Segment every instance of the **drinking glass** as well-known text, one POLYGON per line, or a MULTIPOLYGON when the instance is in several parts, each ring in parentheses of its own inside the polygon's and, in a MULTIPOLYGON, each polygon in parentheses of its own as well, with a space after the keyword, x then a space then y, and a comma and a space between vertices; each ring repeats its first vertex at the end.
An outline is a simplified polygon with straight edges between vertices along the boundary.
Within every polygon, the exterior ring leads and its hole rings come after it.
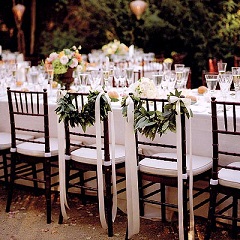
POLYGON ((94 70, 92 71, 91 72, 91 73, 89 77, 90 84, 92 89, 96 89, 101 83, 102 76, 102 72, 98 70, 94 70))
POLYGON ((216 88, 218 81, 219 76, 216 74, 206 74, 205 77, 207 86, 209 90, 211 96, 213 95, 216 89, 216 88))
POLYGON ((190 67, 184 67, 183 71, 182 86, 183 89, 186 89, 189 75, 190 71, 190 67))
POLYGON ((119 87, 119 83, 121 74, 119 73, 121 73, 121 69, 119 67, 115 67, 114 70, 114 79, 115 87, 119 88, 117 87, 119 87))
POLYGON ((172 62, 163 62, 163 71, 171 70, 172 62))
POLYGON ((227 73, 220 74, 219 77, 219 83, 221 92, 224 100, 226 100, 228 94, 230 90, 231 82, 232 84, 233 77, 231 72, 225 72, 227 73))
POLYGON ((177 74, 176 76, 176 71, 169 71, 168 76, 167 74, 168 80, 168 88, 169 92, 172 92, 174 89, 176 84, 176 80, 177 74))
POLYGON ((47 69, 46 67, 47 71, 48 81, 50 88, 50 92, 49 96, 52 97, 53 97, 53 87, 52 89, 53 82, 54 70, 52 65, 47 65, 47 69))
POLYGON ((73 71, 72 76, 74 78, 74 82, 75 90, 78 92, 80 88, 79 72, 79 71, 77 69, 73 71))
POLYGON ((128 86, 130 86, 133 82, 134 73, 134 69, 130 67, 128 68, 126 68, 126 77, 128 86))
POLYGON ((226 72, 227 63, 219 62, 217 64, 218 68, 218 72, 220 75, 226 72))
POLYGON ((152 75, 152 76, 154 83, 158 90, 160 90, 163 77, 164 77, 164 72, 160 71, 156 72, 155 71, 152 75))
POLYGON ((232 67, 232 73, 234 86, 235 92, 236 94, 240 89, 240 67, 232 67))
POLYGON ((183 64, 175 64, 174 67, 175 67, 176 79, 176 86, 177 88, 181 88, 183 80, 184 74, 184 69, 185 65, 183 64))
POLYGON ((121 87, 124 88, 126 85, 126 69, 120 69, 120 79, 119 79, 121 87))
POLYGON ((85 73, 81 73, 77 76, 79 76, 79 78, 81 89, 82 92, 86 92, 87 91, 87 87, 88 83, 89 74, 85 73))
POLYGON ((37 90, 37 87, 39 83, 38 81, 39 73, 38 69, 36 67, 32 67, 32 69, 31 67, 28 74, 29 82, 28 80, 29 85, 33 85, 33 89, 36 90, 37 90))

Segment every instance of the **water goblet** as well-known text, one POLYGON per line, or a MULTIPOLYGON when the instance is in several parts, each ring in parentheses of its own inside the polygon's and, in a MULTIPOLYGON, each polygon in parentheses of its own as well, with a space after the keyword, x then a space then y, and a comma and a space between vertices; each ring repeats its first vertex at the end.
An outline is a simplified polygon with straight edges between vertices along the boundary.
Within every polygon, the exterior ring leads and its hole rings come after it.
POLYGON ((126 69, 126 77, 128 86, 130 86, 133 82, 134 73, 134 69, 131 67, 127 68, 126 69))
POLYGON ((102 76, 102 72, 98 70, 95 70, 91 71, 89 78, 90 84, 92 89, 96 89, 101 83, 102 76))
POLYGON ((206 74, 205 76, 207 87, 209 90, 210 96, 213 96, 214 92, 215 92, 219 77, 217 74, 206 74))
POLYGON ((86 92, 87 91, 87 87, 88 83, 89 74, 85 73, 81 73, 77 76, 79 76, 80 84, 81 84, 81 88, 82 92, 86 92))
POLYGON ((232 67, 232 73, 234 86, 235 94, 237 94, 240 89, 240 67, 232 67))
POLYGON ((226 72, 227 63, 219 62, 217 63, 218 71, 218 72, 220 75, 226 72))
POLYGON ((166 71, 171 70, 172 62, 163 62, 163 71, 166 71))
POLYGON ((175 64, 174 67, 175 67, 176 79, 176 86, 177 88, 181 88, 183 80, 184 74, 184 69, 185 65, 183 64, 175 64))
POLYGON ((164 77, 164 72, 162 71, 157 71, 159 72, 155 72, 152 74, 152 78, 154 82, 154 83, 158 90, 159 92, 161 89, 161 84, 164 77))
POLYGON ((175 88, 176 82, 176 78, 177 76, 175 71, 173 70, 172 69, 169 73, 168 86, 169 93, 170 92, 172 92, 175 88))
POLYGON ((120 78, 121 74, 120 76, 121 69, 119 67, 115 67, 114 70, 114 84, 116 88, 118 88, 120 83, 120 78))
POLYGON ((52 97, 53 97, 53 88, 52 84, 53 86, 53 81, 54 71, 53 66, 49 64, 48 66, 47 64, 46 71, 47 69, 48 82, 50 87, 49 90, 50 88, 50 92, 49 96, 52 97))
POLYGON ((222 95, 222 96, 225 101, 230 90, 230 88, 232 81, 233 77, 231 72, 225 72, 227 73, 222 73, 224 74, 219 75, 219 82, 220 88, 222 95))

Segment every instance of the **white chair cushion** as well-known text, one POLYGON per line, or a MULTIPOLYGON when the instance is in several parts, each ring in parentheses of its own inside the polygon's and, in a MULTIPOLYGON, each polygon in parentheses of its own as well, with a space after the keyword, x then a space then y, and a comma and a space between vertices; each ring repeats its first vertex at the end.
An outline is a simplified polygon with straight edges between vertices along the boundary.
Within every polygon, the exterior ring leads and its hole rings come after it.
MULTIPOLYGON (((0 132, 0 150, 4 150, 10 148, 11 146, 11 133, 4 132, 0 132)), ((28 139, 33 139, 34 137, 30 135, 21 134, 17 134, 15 135, 19 138, 28 139)))
MULTIPOLYGON (((74 150, 71 154, 71 159, 78 162, 95 165, 97 164, 97 150, 95 149, 84 148, 80 148, 76 150, 74 150)), ((125 161, 125 147, 122 145, 115 145, 115 160, 116 164, 119 163, 121 163, 125 161)), ((104 162, 104 152, 102 149, 102 159, 104 162)), ((110 147, 110 160, 112 155, 111 150, 111 144, 110 147)), ((90 146, 94 146, 96 145, 92 145, 90 146)))
MULTIPOLYGON (((145 158, 139 162, 139 171, 151 174, 167 176, 172 177, 177 177, 178 174, 177 169, 177 162, 167 161, 155 159, 145 158)), ((192 155, 192 166, 193 174, 194 176, 202 173, 212 168, 212 158, 208 157, 204 157, 200 156, 192 155)), ((176 153, 159 153, 152 156, 155 156, 173 158, 177 157, 176 153)), ((189 155, 187 155, 187 171, 189 174, 189 163, 188 158, 189 160, 189 155)))
MULTIPOLYGON (((220 170, 219 171, 218 177, 219 179, 219 184, 225 186, 229 187, 236 188, 240 189, 240 171, 238 170, 228 169, 224 169, 224 168, 220 170)), ((230 164, 227 166, 236 167, 240 168, 240 162, 234 162, 230 164)))
MULTIPOLYGON (((43 157, 45 156, 45 145, 43 144, 29 142, 25 142, 17 145, 17 152, 22 154, 30 156, 43 157)), ((56 138, 50 138, 50 148, 51 156, 57 156, 58 154, 58 139, 56 138)), ((37 138, 34 140, 39 141, 44 141, 44 140, 43 136, 42 138, 37 138)))

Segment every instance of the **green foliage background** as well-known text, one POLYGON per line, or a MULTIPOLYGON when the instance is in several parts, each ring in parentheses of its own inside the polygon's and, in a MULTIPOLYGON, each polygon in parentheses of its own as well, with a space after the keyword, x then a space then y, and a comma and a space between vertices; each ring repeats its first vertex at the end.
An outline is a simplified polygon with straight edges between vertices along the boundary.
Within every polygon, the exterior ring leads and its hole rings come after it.
POLYGON ((59 50, 65 47, 70 47, 73 45, 82 45, 82 52, 87 53, 94 49, 99 49, 105 44, 114 39, 118 39, 127 45, 133 44, 139 48, 143 48, 145 52, 153 52, 157 55, 163 55, 170 58, 171 51, 175 51, 179 53, 186 52, 187 56, 185 64, 191 67, 192 71, 193 88, 201 84, 201 74, 202 70, 207 68, 208 58, 213 58, 222 59, 227 62, 230 70, 230 66, 233 66, 233 54, 239 54, 240 42, 240 0, 176 0, 172 1, 168 0, 146 0, 149 6, 139 22, 131 12, 129 6, 130 0, 65 0, 55 1, 51 0, 52 4, 51 8, 43 9, 45 17, 42 22, 38 48, 42 54, 47 55, 54 50, 59 50))

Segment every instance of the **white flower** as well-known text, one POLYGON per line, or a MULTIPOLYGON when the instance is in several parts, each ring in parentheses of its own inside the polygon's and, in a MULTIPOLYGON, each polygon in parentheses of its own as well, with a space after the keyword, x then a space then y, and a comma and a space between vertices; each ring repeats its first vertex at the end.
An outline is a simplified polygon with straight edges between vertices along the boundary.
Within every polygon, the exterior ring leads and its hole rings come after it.
POLYGON ((65 55, 61 57, 59 61, 62 63, 60 64, 66 65, 67 64, 69 60, 67 56, 65 55))
POLYGON ((133 84, 132 84, 130 88, 134 95, 138 97, 155 98, 156 98, 158 93, 157 90, 157 89, 153 81, 148 78, 144 77, 143 77, 137 81, 133 84))
POLYGON ((73 57, 72 62, 69 66, 72 68, 74 68, 78 66, 78 61, 75 57, 74 59, 73 57))

